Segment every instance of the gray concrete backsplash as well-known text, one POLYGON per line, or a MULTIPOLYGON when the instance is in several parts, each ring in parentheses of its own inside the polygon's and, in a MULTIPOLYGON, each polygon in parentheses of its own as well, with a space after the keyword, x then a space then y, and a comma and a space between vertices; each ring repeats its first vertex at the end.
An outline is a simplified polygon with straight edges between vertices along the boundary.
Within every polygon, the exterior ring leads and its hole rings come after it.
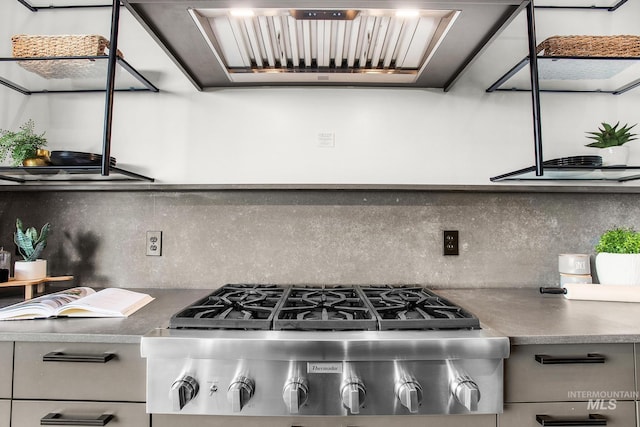
POLYGON ((612 226, 640 227, 640 194, 520 193, 441 192, 436 191, 231 190, 227 191, 78 191, 0 192, 0 246, 14 249, 12 238, 16 216, 27 225, 40 227, 47 221, 52 224, 52 232, 44 256, 48 261, 50 275, 73 274, 76 285, 91 286, 185 288, 215 288, 228 283, 320 284, 418 284, 438 288, 517 287, 551 286, 558 283, 558 253, 586 253, 594 256, 593 248, 600 234, 612 226), (459 230, 460 256, 443 256, 443 230, 459 230), (163 232, 162 256, 146 256, 146 233, 149 229, 163 232))

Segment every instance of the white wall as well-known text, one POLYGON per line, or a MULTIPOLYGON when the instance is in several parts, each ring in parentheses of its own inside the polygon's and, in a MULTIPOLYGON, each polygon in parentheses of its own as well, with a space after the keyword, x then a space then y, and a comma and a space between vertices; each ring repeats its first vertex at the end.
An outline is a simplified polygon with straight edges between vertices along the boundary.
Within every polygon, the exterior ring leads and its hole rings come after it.
MULTIPOLYGON (((486 50, 448 94, 438 90, 337 88, 280 88, 234 89, 198 92, 128 12, 122 9, 119 47, 131 64, 146 75, 162 91, 157 93, 116 94, 112 152, 119 164, 152 176, 162 183, 240 183, 489 184, 489 177, 533 164, 532 127, 530 93, 485 93, 485 89, 526 54, 525 18, 521 16, 486 50), (321 148, 316 145, 318 132, 335 132, 335 148, 321 148)), ((101 151, 103 107, 103 94, 21 95, 0 85, 0 129, 16 128, 30 117, 35 119, 39 130, 46 130, 51 150, 101 151)), ((542 117, 545 158, 589 153, 585 131, 593 130, 602 121, 640 123, 640 88, 621 96, 598 94, 542 94, 542 117)), ((10 36, 14 34, 109 34, 110 10, 30 12, 14 0, 1 0, 0 13, 0 56, 11 56, 10 36)), ((557 34, 640 34, 640 0, 631 0, 616 13, 537 11, 538 40, 557 34)), ((631 163, 640 165, 640 148, 633 142, 631 163)))

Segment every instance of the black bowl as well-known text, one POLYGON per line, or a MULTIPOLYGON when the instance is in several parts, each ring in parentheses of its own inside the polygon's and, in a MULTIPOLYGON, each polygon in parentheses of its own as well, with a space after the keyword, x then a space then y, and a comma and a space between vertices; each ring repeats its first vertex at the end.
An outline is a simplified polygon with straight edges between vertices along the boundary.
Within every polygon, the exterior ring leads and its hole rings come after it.
POLYGON ((598 167, 602 166, 602 156, 588 155, 590 156, 575 156, 559 158, 546 161, 543 162, 543 166, 579 166, 598 167))
MULTIPOLYGON (((98 154, 70 151, 51 151, 50 157, 51 164, 55 166, 97 166, 101 164, 102 156, 98 154)), ((110 166, 115 166, 117 160, 113 157, 110 157, 110 166)))

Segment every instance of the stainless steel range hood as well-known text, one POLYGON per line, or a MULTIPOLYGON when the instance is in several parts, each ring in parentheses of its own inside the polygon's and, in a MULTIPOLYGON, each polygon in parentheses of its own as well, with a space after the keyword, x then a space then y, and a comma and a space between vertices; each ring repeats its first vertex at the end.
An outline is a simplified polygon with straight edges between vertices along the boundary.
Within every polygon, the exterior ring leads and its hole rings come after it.
POLYGON ((477 55, 528 2, 512 0, 456 0, 446 1, 418 0, 400 4, 396 1, 238 0, 123 0, 124 4, 154 37, 190 79, 198 89, 239 86, 330 85, 449 88, 477 55))

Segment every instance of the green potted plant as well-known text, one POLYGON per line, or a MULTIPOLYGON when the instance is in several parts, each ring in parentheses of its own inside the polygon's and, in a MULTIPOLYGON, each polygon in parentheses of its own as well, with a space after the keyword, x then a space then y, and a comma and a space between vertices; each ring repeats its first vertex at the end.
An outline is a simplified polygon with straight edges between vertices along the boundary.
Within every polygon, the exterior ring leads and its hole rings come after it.
POLYGON ((595 247, 596 254, 596 269, 599 280, 601 284, 627 285, 640 285, 640 233, 631 228, 625 228, 617 227, 606 231, 601 236, 598 243, 595 247))
POLYGON ((627 124, 618 129, 619 122, 612 126, 610 124, 603 122, 596 132, 587 132, 588 138, 596 141, 586 145, 588 147, 598 148, 603 159, 603 166, 626 166, 629 153, 628 147, 623 144, 636 139, 636 134, 632 134, 630 130, 637 125, 635 124, 631 126, 627 124))
MULTIPOLYGON (((12 160, 12 166, 22 166, 27 159, 45 158, 47 154, 46 150, 39 151, 48 143, 43 133, 37 135, 34 131, 35 124, 31 118, 27 122, 20 126, 20 130, 16 132, 7 130, 0 129, 0 162, 5 161, 9 156, 12 160)), ((46 164, 46 160, 29 164, 40 166, 46 164)))
POLYGON ((22 221, 18 218, 16 221, 16 231, 14 234, 14 241, 18 248, 19 253, 23 257, 24 261, 16 261, 14 267, 14 278, 17 280, 33 280, 47 277, 47 261, 39 258, 47 244, 47 240, 51 225, 47 223, 41 228, 40 233, 33 227, 24 229, 22 221))

